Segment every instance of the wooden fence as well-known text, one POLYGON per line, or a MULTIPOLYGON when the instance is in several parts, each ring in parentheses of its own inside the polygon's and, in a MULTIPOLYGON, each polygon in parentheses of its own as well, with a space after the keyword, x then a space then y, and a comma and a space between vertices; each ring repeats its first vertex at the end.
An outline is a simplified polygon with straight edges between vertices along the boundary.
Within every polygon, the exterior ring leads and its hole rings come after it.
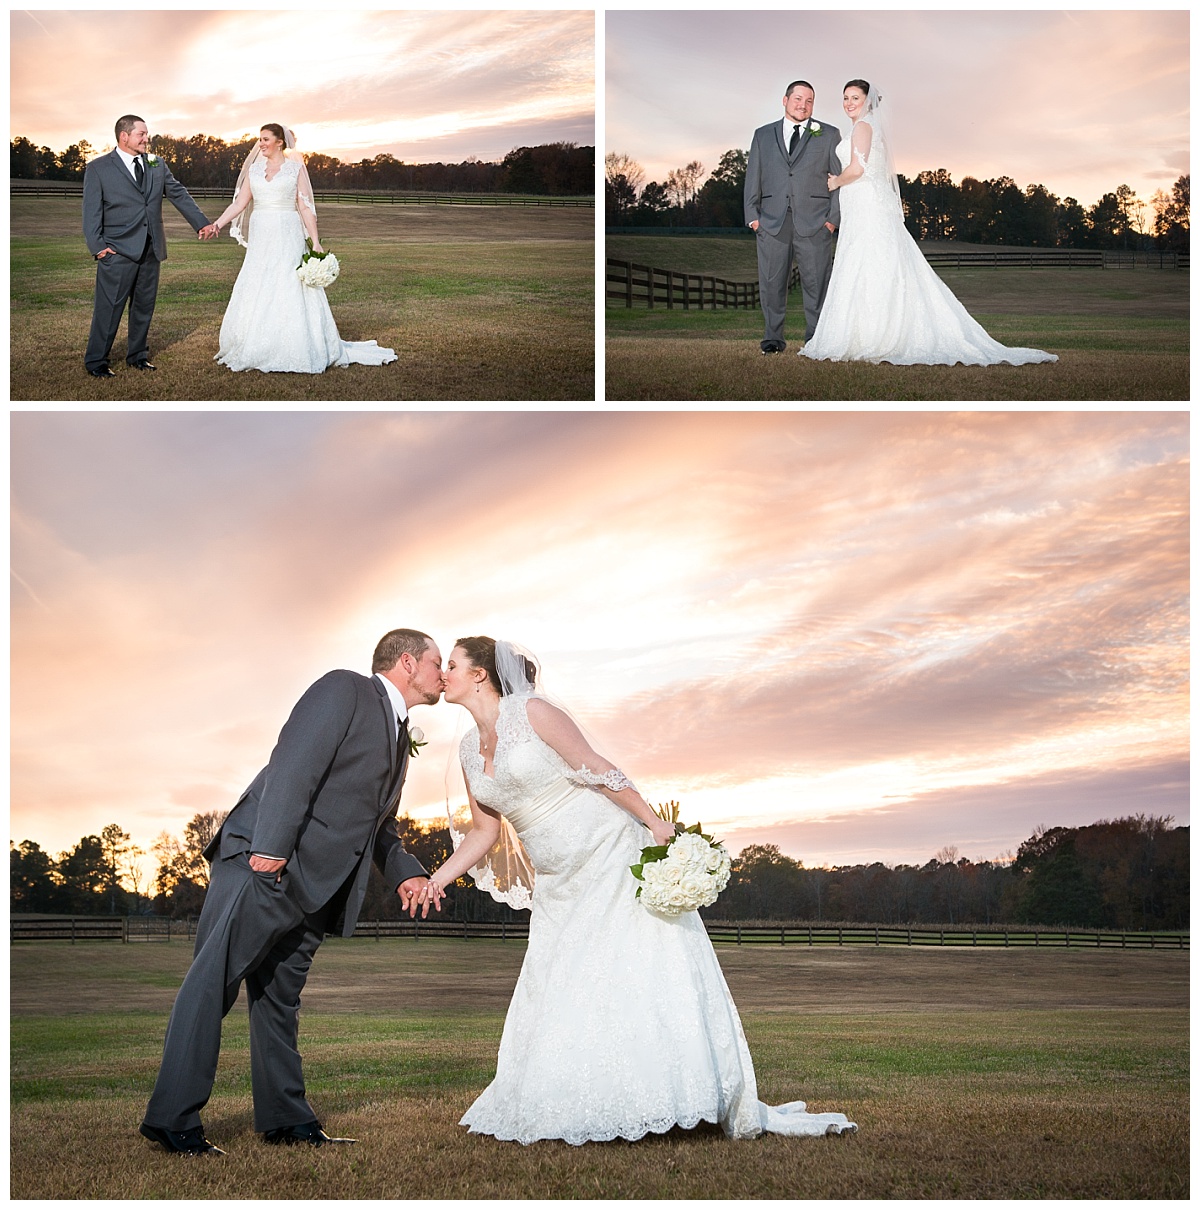
MULTIPOLYGON (((1015 928, 917 928, 847 924, 833 925, 798 923, 771 925, 706 921, 706 928, 713 943, 741 945, 872 946, 919 946, 1190 950, 1190 934, 1015 928)), ((10 916, 11 941, 79 941, 112 940, 122 942, 192 940, 195 934, 195 921, 172 921, 163 917, 88 917, 29 919, 10 916)), ((353 938, 465 939, 526 940, 529 934, 528 919, 494 922, 405 919, 381 921, 358 921, 353 938)))
MULTIPOLYGON (((572 198, 485 194, 471 195, 402 194, 381 192, 330 191, 319 190, 318 197, 321 202, 342 202, 390 205, 432 205, 519 206, 595 208, 595 197, 572 198)), ((10 197, 83 197, 82 182, 54 182, 10 180, 10 197)), ((190 195, 197 198, 216 198, 230 200, 233 194, 229 188, 209 186, 188 187, 190 195)))
MULTIPOLYGON (((615 258, 606 258, 606 298, 623 302, 628 309, 636 306, 707 310, 733 308, 750 310, 759 306, 758 282, 735 282, 718 277, 644 265, 615 258)), ((1191 263, 1187 253, 1127 253, 1097 250, 1053 249, 1020 250, 999 248, 983 251, 921 249, 929 264, 936 268, 1056 268, 1128 269, 1137 268, 1188 269, 1191 263)), ((789 278, 789 291, 799 284, 799 271, 794 265, 789 278)))
MULTIPOLYGON (((708 310, 732 308, 757 308, 759 304, 758 282, 735 282, 709 275, 694 274, 642 265, 613 258, 606 258, 606 298, 622 299, 627 307, 640 306, 708 310)), ((789 291, 799 283, 799 270, 793 265, 789 279, 789 291)))

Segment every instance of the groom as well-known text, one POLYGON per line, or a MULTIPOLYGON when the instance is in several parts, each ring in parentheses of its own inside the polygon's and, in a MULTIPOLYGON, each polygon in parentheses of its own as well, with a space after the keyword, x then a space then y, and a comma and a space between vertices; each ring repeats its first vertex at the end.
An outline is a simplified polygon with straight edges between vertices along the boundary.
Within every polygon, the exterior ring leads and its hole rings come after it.
POLYGON ((156 300, 160 263, 168 257, 161 210, 164 194, 204 240, 215 234, 203 213, 159 157, 146 155, 149 138, 146 122, 134 115, 124 115, 115 124, 116 149, 89 162, 84 173, 83 228, 86 243, 97 264, 93 316, 84 365, 90 375, 101 378, 114 377, 108 359, 125 306, 129 302, 126 364, 140 371, 155 371, 148 354, 148 333, 156 300))
POLYGON ((213 869, 197 931, 194 958, 171 1011, 160 1069, 140 1132, 173 1153, 223 1155, 205 1136, 199 1112, 209 1099, 217 1067, 222 1022, 245 980, 249 1013, 254 1126, 271 1144, 354 1142, 326 1136, 306 1098, 298 1040, 299 999, 314 954, 327 931, 351 936, 367 889, 371 858, 413 916, 422 897, 440 910, 440 893, 418 861, 403 849, 397 831, 396 812, 411 752, 408 709, 437 703, 444 687, 440 652, 429 635, 405 629, 388 632, 376 646, 370 679, 345 669, 325 674, 302 695, 284 726, 269 761, 237 803, 204 853, 213 869))
POLYGON ((815 93, 808 81, 791 82, 783 99, 784 118, 755 130, 748 160, 744 191, 745 220, 757 236, 760 300, 765 320, 765 332, 760 347, 764 354, 782 352, 786 347, 783 334, 790 269, 793 257, 798 265, 804 302, 807 341, 814 335, 832 271, 833 235, 840 218, 837 194, 828 191, 827 176, 842 172, 836 149, 840 140, 838 129, 811 119, 815 93))

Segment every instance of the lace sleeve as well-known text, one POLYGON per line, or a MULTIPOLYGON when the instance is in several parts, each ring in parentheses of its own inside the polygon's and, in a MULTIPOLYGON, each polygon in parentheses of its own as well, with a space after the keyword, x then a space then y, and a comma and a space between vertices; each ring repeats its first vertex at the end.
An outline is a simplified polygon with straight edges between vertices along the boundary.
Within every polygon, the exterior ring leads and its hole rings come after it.
POLYGON ((867 169, 873 140, 873 131, 869 122, 859 121, 853 128, 851 140, 852 153, 865 171, 867 169))
POLYGON ((314 194, 310 178, 303 160, 296 152, 289 156, 298 167, 296 204, 298 210, 303 207, 315 217, 316 213, 314 194))
POLYGON ((569 780, 579 785, 601 787, 613 792, 617 792, 626 789, 632 789, 636 791, 636 787, 625 775, 622 771, 616 768, 611 768, 602 773, 594 773, 584 765, 578 771, 574 771, 567 776, 569 780))

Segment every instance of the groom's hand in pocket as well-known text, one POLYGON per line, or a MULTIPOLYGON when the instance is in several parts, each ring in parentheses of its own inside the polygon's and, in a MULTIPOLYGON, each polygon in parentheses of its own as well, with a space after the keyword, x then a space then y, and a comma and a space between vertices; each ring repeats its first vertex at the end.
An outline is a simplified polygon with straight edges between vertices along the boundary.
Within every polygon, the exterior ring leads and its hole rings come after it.
POLYGON ((252 870, 259 873, 276 873, 275 881, 279 882, 286 863, 286 859, 266 857, 258 854, 250 854, 249 863, 252 870))

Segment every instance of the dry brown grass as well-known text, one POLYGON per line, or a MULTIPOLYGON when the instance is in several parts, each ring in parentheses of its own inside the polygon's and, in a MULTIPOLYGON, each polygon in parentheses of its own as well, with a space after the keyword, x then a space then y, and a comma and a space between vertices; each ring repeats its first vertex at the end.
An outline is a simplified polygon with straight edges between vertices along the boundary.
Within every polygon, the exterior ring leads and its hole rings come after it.
POLYGON ((152 375, 125 369, 123 324, 113 351, 114 379, 93 380, 84 373, 81 359, 90 321, 94 273, 80 234, 79 199, 12 199, 11 351, 10 389, 13 400, 75 400, 88 403, 207 401, 289 401, 594 400, 594 213, 589 210, 528 210, 517 207, 389 207, 345 204, 320 207, 322 240, 340 255, 344 275, 329 291, 330 304, 343 339, 374 339, 397 350, 398 360, 387 367, 352 366, 315 375, 233 373, 214 363, 221 318, 244 254, 230 238, 202 244, 169 205, 163 210, 170 243, 151 332, 152 375))
POLYGON ((525 947, 510 941, 329 941, 318 956, 306 995, 302 1038, 311 1095, 331 1130, 362 1139, 353 1149, 275 1150, 252 1135, 246 1028, 239 1008, 230 1015, 216 1091, 204 1117, 209 1134, 231 1154, 214 1162, 168 1156, 135 1134, 156 1067, 165 1015, 188 957, 186 945, 20 945, 12 949, 13 1023, 12 1196, 22 1198, 553 1198, 1182 1197, 1187 1195, 1187 953, 956 951, 721 947, 720 958, 744 1018, 763 1100, 806 1098, 815 1109, 844 1108, 861 1126, 854 1139, 728 1141, 714 1128, 578 1148, 548 1142, 526 1148, 466 1134, 456 1122, 492 1074, 502 1014, 525 947))
MULTIPOLYGON (((782 355, 764 357, 759 350, 763 322, 757 310, 690 311, 606 306, 606 397, 613 401, 699 400, 783 402, 854 401, 884 402, 1017 400, 1060 401, 1184 400, 1190 397, 1189 321, 1190 285, 1188 273, 1152 270, 1002 269, 939 270, 939 274, 990 335, 1006 345, 1042 348, 1060 357, 1056 364, 1021 366, 901 366, 807 361, 795 355, 802 345, 803 314, 794 293, 785 332, 790 348, 782 355)), ((703 247, 691 254, 702 259, 703 247)))

